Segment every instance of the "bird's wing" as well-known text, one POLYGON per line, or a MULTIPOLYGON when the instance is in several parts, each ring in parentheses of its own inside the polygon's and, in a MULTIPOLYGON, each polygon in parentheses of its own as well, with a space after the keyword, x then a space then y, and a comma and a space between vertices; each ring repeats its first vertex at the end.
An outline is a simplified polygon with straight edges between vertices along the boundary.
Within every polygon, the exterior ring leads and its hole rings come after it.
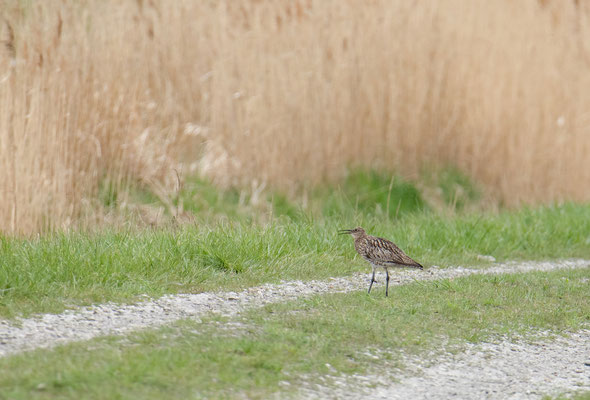
POLYGON ((367 257, 371 258, 381 263, 390 264, 398 264, 422 268, 422 266, 408 256, 396 245, 392 242, 383 238, 373 237, 369 239, 369 244, 367 247, 367 257))

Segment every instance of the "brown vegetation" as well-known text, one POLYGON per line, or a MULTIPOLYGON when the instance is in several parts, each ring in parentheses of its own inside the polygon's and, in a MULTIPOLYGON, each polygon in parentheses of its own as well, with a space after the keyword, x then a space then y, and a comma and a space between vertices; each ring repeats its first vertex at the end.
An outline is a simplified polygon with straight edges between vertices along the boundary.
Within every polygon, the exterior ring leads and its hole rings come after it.
POLYGON ((24 2, 5 0, 0 6, 0 232, 23 233, 67 227, 97 208, 94 199, 102 181, 123 188, 129 179, 172 190, 176 183, 175 168, 185 174, 198 170, 221 184, 272 185, 287 190, 341 176, 350 164, 393 169, 412 177, 425 165, 456 164, 506 204, 590 199, 590 19, 583 2, 454 0, 423 2, 397 1, 253 0, 209 1, 167 0, 108 1, 102 0, 24 2))

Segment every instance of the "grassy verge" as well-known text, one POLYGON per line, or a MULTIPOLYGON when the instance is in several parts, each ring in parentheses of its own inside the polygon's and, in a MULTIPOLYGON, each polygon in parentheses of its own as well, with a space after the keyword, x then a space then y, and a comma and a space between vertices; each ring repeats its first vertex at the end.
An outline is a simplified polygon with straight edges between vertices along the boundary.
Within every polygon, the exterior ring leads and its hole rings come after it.
MULTIPOLYGON (((371 233, 392 239, 411 256, 425 265, 478 264, 478 255, 491 255, 499 261, 509 259, 543 259, 573 257, 590 257, 590 206, 569 204, 559 206, 496 212, 467 212, 478 200, 478 191, 466 178, 453 169, 425 176, 421 187, 393 176, 373 171, 353 171, 340 185, 317 188, 307 194, 307 203, 290 200, 279 194, 268 192, 258 194, 259 200, 233 189, 222 191, 198 178, 189 179, 173 199, 162 199, 140 186, 136 186, 128 201, 155 209, 167 208, 161 216, 171 222, 174 207, 193 217, 190 224, 166 224, 146 229, 116 228, 91 233, 73 232, 28 239, 0 237, 0 318, 39 312, 57 312, 71 305, 111 301, 133 301, 140 295, 157 296, 168 293, 240 288, 283 279, 319 279, 368 269, 365 263, 356 257, 350 237, 337 236, 337 230, 362 225, 371 233), (438 192, 444 208, 437 208, 424 199, 432 192, 438 192)), ((106 185, 105 207, 119 208, 119 197, 113 186, 106 185)))
POLYGON ((320 220, 276 220, 266 225, 253 225, 246 222, 224 223, 214 226, 191 225, 172 230, 109 232, 95 234, 73 233, 28 240, 0 237, 0 316, 7 317, 34 312, 56 312, 71 304, 84 304, 106 301, 129 301, 141 294, 156 296, 166 293, 203 291, 217 289, 234 289, 282 279, 307 279, 349 274, 367 268, 363 261, 356 258, 350 238, 336 235, 337 229, 363 225, 369 232, 393 239, 409 254, 425 265, 473 264, 479 262, 478 254, 492 255, 499 261, 507 259, 540 259, 566 257, 589 257, 590 227, 590 207, 569 204, 565 206, 522 210, 516 212, 450 217, 428 212, 406 214, 394 221, 363 214, 347 218, 325 217, 320 220))
POLYGON ((258 310, 252 310, 242 317, 244 324, 228 330, 228 324, 215 324, 216 318, 206 324, 186 321, 159 330, 136 333, 124 339, 106 338, 64 346, 51 351, 36 351, 0 360, 0 392, 8 398, 122 398, 183 398, 192 397, 221 398, 242 395, 248 398, 264 398, 278 390, 280 381, 288 381, 294 388, 304 373, 308 380, 317 374, 332 374, 332 368, 344 373, 362 372, 375 365, 374 354, 390 365, 403 366, 400 353, 426 354, 446 344, 459 345, 465 341, 478 342, 499 335, 525 334, 535 329, 576 330, 590 322, 590 301, 588 297, 590 270, 583 270, 491 276, 474 276, 446 281, 417 283, 395 288, 387 299, 382 296, 367 296, 364 292, 318 296, 305 300, 282 304, 274 304, 258 310))

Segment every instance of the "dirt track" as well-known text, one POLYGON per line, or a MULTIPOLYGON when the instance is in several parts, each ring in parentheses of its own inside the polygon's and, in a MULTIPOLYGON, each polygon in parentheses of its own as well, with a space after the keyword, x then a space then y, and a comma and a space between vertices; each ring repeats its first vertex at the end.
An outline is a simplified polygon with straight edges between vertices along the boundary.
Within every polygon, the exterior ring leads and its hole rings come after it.
POLYGON ((406 357, 404 364, 410 367, 402 372, 380 363, 371 374, 350 376, 322 377, 318 380, 326 383, 305 386, 299 393, 301 398, 310 399, 330 398, 339 399, 531 399, 539 399, 546 395, 556 396, 581 391, 590 391, 590 330, 583 330, 563 337, 551 338, 549 333, 540 333, 547 337, 531 342, 524 340, 514 341, 502 340, 497 342, 468 345, 466 350, 458 354, 447 354, 437 358, 428 364, 425 360, 414 357, 406 357))

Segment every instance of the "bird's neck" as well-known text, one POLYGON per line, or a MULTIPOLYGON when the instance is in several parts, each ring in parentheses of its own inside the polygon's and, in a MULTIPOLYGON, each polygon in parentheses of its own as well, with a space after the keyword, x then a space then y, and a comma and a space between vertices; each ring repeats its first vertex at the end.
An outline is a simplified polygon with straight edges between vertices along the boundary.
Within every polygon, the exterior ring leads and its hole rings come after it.
POLYGON ((367 237, 366 233, 356 237, 354 240, 355 243, 362 243, 367 237))

